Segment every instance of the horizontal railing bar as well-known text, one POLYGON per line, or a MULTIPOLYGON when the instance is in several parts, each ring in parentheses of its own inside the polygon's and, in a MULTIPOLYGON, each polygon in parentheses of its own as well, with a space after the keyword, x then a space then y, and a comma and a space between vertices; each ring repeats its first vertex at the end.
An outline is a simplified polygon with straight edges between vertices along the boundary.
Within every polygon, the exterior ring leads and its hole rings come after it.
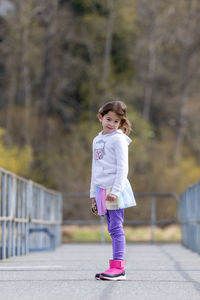
MULTIPOLYGON (((177 195, 172 193, 134 193, 135 197, 148 197, 146 198, 155 197, 170 197, 176 199, 178 201, 179 199, 177 195)), ((63 198, 90 198, 90 195, 88 194, 72 194, 64 193, 62 194, 63 198)))
MULTIPOLYGON (((136 221, 130 220, 124 221, 124 225, 134 225, 143 224, 145 225, 150 224, 148 225, 157 224, 179 224, 178 220, 177 219, 174 219, 170 220, 158 220, 153 223, 149 220, 140 220, 136 221)), ((62 223, 62 225, 99 225, 100 223, 100 219, 98 220, 64 220, 62 223)))
POLYGON ((14 223, 15 222, 22 223, 28 223, 29 221, 29 219, 17 218, 13 218, 14 223))
POLYGON ((57 225, 62 224, 62 221, 55 221, 57 220, 53 221, 35 219, 31 219, 30 223, 42 224, 46 224, 49 225, 47 224, 52 225, 50 224, 54 225, 52 224, 57 225))
POLYGON ((13 221, 13 217, 0 217, 0 221, 13 221))
POLYGON ((182 225, 189 224, 200 224, 200 221, 194 221, 190 220, 192 221, 187 221, 183 222, 185 221, 179 223, 182 225))
POLYGON ((26 223, 30 222, 28 223, 46 224, 60 224, 63 222, 58 220, 52 221, 48 220, 36 219, 29 219, 21 218, 5 217, 0 217, 0 221, 4 221, 9 222, 7 221, 15 222, 26 223))
POLYGON ((31 181, 33 184, 33 186, 35 186, 42 189, 42 190, 51 194, 53 194, 57 196, 61 194, 60 193, 48 188, 47 188, 44 186, 38 183, 31 181))
POLYGON ((20 180, 28 184, 29 183, 31 182, 33 185, 34 186, 40 188, 45 191, 55 195, 60 195, 60 193, 55 191, 56 190, 54 190, 47 188, 44 186, 31 180, 25 178, 15 174, 10 171, 6 170, 2 168, 0 168, 0 172, 4 173, 20 180))
POLYGON ((176 220, 159 220, 152 222, 150 221, 152 220, 140 220, 136 221, 132 220, 133 221, 129 220, 131 221, 126 220, 128 221, 124 221, 124 224, 127 225, 138 225, 136 224, 144 225, 142 224, 147 225, 151 225, 156 224, 154 225, 161 224, 178 224, 178 221, 176 220))
POLYGON ((100 221, 100 219, 98 220, 66 220, 62 222, 62 225, 99 225, 100 221))
POLYGON ((11 176, 15 178, 17 178, 27 183, 29 183, 30 180, 27 179, 15 174, 16 173, 12 173, 11 171, 6 170, 2 168, 0 168, 0 172, 4 173, 11 176))

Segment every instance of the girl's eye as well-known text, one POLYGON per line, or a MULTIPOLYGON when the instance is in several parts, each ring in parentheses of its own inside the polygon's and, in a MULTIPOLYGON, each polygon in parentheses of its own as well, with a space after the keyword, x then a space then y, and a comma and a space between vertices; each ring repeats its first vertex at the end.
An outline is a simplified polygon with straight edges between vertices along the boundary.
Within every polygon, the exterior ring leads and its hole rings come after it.
POLYGON ((119 123, 118 119, 117 121, 116 119, 115 123, 119 123))
POLYGON ((110 118, 107 118, 107 121, 110 121, 110 118))

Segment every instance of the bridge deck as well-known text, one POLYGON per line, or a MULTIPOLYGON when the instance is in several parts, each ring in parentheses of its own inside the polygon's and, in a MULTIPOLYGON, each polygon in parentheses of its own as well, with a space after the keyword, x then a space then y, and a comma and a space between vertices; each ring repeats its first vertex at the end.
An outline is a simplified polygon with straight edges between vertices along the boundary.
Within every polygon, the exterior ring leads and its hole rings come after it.
POLYGON ((34 253, 27 256, 11 258, 0 263, 0 291, 1 299, 12 300, 92 300, 100 299, 119 300, 125 299, 128 300, 158 300, 186 300, 190 299, 195 300, 200 300, 200 256, 184 248, 178 244, 128 244, 126 255, 127 265, 126 270, 127 276, 127 280, 123 282, 95 281, 94 276, 95 272, 104 271, 107 267, 107 262, 111 255, 111 245, 85 244, 66 244, 58 248, 55 252, 41 253, 34 253))

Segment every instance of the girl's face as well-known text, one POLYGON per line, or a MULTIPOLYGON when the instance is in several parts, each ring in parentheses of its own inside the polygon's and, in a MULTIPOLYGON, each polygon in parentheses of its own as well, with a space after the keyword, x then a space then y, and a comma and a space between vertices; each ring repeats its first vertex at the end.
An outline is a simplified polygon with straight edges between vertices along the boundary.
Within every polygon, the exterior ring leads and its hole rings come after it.
POLYGON ((102 125, 103 130, 103 134, 107 134, 115 131, 119 128, 121 119, 120 118, 117 114, 111 111, 110 111, 102 117, 102 115, 100 114, 98 114, 98 118, 102 125))

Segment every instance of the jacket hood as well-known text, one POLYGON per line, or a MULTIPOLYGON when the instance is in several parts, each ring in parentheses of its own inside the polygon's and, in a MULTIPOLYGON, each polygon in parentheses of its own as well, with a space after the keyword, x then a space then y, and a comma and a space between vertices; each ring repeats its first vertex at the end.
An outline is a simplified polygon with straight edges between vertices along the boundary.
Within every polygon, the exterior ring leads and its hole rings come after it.
POLYGON ((103 136, 103 131, 102 131, 97 135, 104 137, 105 137, 118 134, 123 135, 129 145, 132 141, 126 134, 125 135, 121 129, 119 129, 113 132, 109 133, 108 133, 104 135, 103 136))

